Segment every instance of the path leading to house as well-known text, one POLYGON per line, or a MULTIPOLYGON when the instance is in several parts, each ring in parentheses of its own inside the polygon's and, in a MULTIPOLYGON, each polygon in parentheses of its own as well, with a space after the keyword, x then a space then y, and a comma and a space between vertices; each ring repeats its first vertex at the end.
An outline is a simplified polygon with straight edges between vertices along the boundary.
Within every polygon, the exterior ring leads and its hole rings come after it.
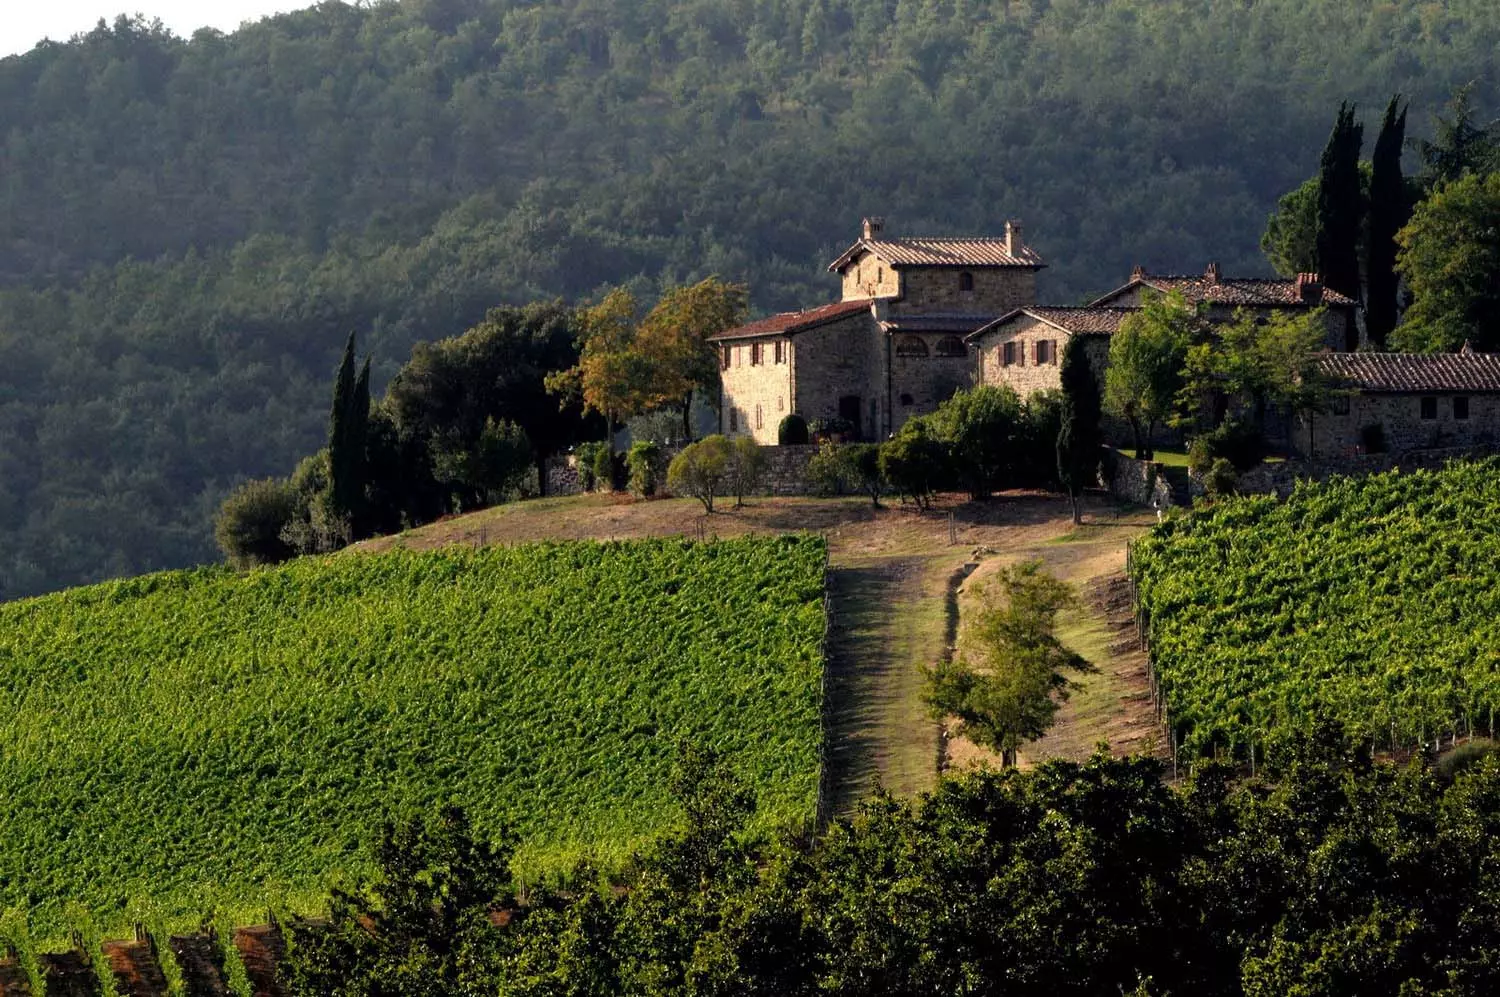
POLYGON ((1064 500, 1036 494, 1009 494, 978 504, 947 496, 925 514, 892 502, 877 511, 865 499, 755 498, 739 511, 726 508, 708 517, 693 500, 636 501, 622 496, 584 496, 535 500, 498 507, 360 545, 359 549, 523 542, 547 539, 618 538, 671 535, 707 537, 806 530, 820 532, 829 540, 831 616, 827 694, 829 738, 825 791, 832 813, 846 813, 878 785, 905 796, 932 786, 941 762, 956 768, 977 763, 986 755, 961 740, 944 741, 922 702, 922 670, 948 652, 960 612, 978 608, 973 596, 999 564, 1035 557, 1084 593, 1078 608, 1064 619, 1063 639, 1098 666, 1062 710, 1054 731, 1022 753, 1023 765, 1054 757, 1082 760, 1105 738, 1117 752, 1151 746, 1153 725, 1145 690, 1144 663, 1121 619, 1109 581, 1123 570, 1125 544, 1155 520, 1150 512, 1100 499, 1087 502, 1083 527, 1073 527, 1064 500), (978 569, 965 581, 964 569, 978 550, 978 569))

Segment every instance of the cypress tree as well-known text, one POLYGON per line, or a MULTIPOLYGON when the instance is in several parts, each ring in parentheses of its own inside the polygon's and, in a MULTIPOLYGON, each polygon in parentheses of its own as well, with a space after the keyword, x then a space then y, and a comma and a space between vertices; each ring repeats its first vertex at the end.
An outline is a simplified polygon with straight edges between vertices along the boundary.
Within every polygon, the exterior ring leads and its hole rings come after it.
MULTIPOLYGON (((330 497, 333 509, 339 515, 352 518, 356 505, 364 433, 356 403, 357 381, 355 370, 355 334, 350 332, 336 377, 331 408, 328 444, 329 460, 330 497)), ((367 398, 368 381, 365 377, 365 389, 367 398)))
POLYGON ((1354 121, 1354 107, 1344 101, 1340 106, 1334 127, 1321 158, 1318 197, 1318 229, 1316 243, 1317 262, 1325 286, 1352 298, 1359 299, 1360 279, 1357 245, 1363 209, 1360 187, 1359 155, 1362 142, 1362 125, 1354 121))
POLYGON ((1074 523, 1081 523, 1081 496, 1083 489, 1096 481, 1099 460, 1101 405, 1098 383, 1082 339, 1077 336, 1070 338, 1063 352, 1060 375, 1063 398, 1060 428, 1056 446, 1059 480, 1069 495, 1074 523))
POLYGON ((1401 164, 1405 135, 1407 109, 1401 106, 1401 95, 1397 94, 1390 99, 1373 151, 1369 214, 1369 226, 1366 262, 1366 327, 1369 340, 1373 348, 1383 350, 1398 318, 1398 278, 1395 271, 1396 235, 1409 219, 1411 214, 1401 164))

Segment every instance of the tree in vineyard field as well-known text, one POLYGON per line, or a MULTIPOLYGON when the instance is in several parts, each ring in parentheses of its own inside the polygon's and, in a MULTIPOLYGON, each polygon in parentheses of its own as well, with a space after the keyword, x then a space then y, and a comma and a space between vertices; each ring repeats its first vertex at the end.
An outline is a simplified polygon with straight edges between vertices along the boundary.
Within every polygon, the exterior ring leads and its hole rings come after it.
POLYGON ((968 635, 968 646, 928 671, 926 700, 936 718, 957 717, 960 732, 975 743, 998 753, 1005 768, 1014 766, 1019 745, 1042 736, 1051 727, 1062 700, 1067 699, 1073 684, 1066 672, 1086 673, 1094 669, 1083 657, 1065 647, 1056 635, 1057 614, 1073 604, 1074 594, 1067 584, 1045 573, 1039 561, 1002 568, 994 581, 999 597, 987 602, 968 635))

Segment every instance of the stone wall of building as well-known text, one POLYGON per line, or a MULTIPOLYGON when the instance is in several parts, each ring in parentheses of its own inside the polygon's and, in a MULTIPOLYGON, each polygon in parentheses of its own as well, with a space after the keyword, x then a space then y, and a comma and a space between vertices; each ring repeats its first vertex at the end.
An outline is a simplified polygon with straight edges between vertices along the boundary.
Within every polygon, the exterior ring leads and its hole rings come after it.
POLYGON ((1398 453, 1374 454, 1266 463, 1243 474, 1237 479, 1236 490, 1242 494, 1272 494, 1283 498, 1290 494, 1298 481, 1323 481, 1336 476, 1358 477, 1395 470, 1440 469, 1452 460, 1477 459, 1500 453, 1500 444, 1421 450, 1398 453))
POLYGON ((1100 484, 1114 496, 1136 504, 1164 510, 1177 504, 1162 465, 1156 462, 1136 460, 1110 447, 1102 449, 1100 484))
POLYGON ((1036 274, 1033 270, 1017 267, 978 267, 967 270, 955 267, 902 267, 899 299, 889 302, 891 316, 928 313, 943 313, 999 316, 1022 306, 1036 303, 1036 274), (963 273, 971 275, 972 290, 963 290, 961 283, 963 273))
MULTIPOLYGON (((795 334, 792 340, 791 361, 791 391, 794 402, 791 409, 808 420, 840 418, 842 399, 858 400, 860 434, 870 438, 883 438, 888 431, 889 412, 886 407, 885 336, 869 314, 863 312, 795 334)), ((774 428, 768 442, 775 442, 774 428)))
POLYGON ((1366 426, 1381 425, 1387 451, 1395 452, 1489 445, 1500 441, 1500 395, 1443 393, 1424 396, 1432 399, 1432 419, 1422 419, 1422 394, 1357 394, 1336 400, 1336 411, 1312 415, 1310 436, 1307 417, 1301 417, 1290 441, 1300 456, 1316 460, 1357 456, 1363 449, 1363 431, 1366 426), (1455 398, 1467 399, 1468 417, 1462 420, 1456 417, 1455 398))
MULTIPOLYGON (((729 366, 721 369, 721 431, 730 436, 750 435, 760 444, 774 444, 780 419, 791 409, 795 340, 782 336, 769 336, 723 344, 728 350, 729 366), (781 343, 781 363, 776 361, 777 343, 781 343), (759 346, 760 363, 755 362, 755 346, 759 346)), ((869 316, 857 315, 853 319, 869 324, 869 316)))
MULTIPOLYGON (((1061 356, 1071 335, 1049 324, 1023 314, 977 342, 979 383, 1009 386, 1024 399, 1037 391, 1061 389, 1060 372, 1061 356), (1055 345, 1052 356, 1047 363, 1039 365, 1035 362, 1038 341, 1047 341, 1055 345), (1017 362, 1007 366, 1004 362, 1004 345, 1008 342, 1014 343, 1017 362)), ((1110 337, 1101 335, 1084 336, 1085 347, 1102 394, 1104 377, 1108 361, 1110 337)))
POLYGON ((950 350, 955 343, 962 347, 962 338, 949 334, 923 333, 895 333, 890 344, 891 356, 890 398, 892 413, 890 431, 896 431, 908 418, 932 412, 958 389, 970 387, 975 381, 973 352, 965 346, 961 355, 940 356, 939 345, 945 343, 950 350), (912 340, 920 341, 926 350, 925 355, 914 355, 909 346, 912 340))
POLYGON ((842 300, 877 298, 894 298, 901 294, 901 273, 869 252, 865 252, 842 273, 842 300))

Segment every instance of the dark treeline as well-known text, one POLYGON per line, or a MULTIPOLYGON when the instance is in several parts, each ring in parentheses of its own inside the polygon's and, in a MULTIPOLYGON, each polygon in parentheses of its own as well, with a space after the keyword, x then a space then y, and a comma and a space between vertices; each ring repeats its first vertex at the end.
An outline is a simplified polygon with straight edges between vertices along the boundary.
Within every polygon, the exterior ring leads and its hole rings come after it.
POLYGON ((372 352, 377 394, 418 341, 452 336, 480 321, 489 307, 560 297, 573 302, 623 282, 648 302, 660 289, 715 274, 748 284, 758 310, 826 301, 834 289, 820 266, 844 247, 860 214, 885 213, 899 231, 994 231, 1011 214, 1028 219, 1033 241, 1052 262, 1043 293, 1063 302, 1118 281, 1133 263, 1190 270, 1215 257, 1232 271, 1264 270, 1255 244, 1275 199, 1314 170, 1331 108, 1347 97, 1376 108, 1395 90, 1409 96, 1418 123, 1463 81, 1495 79, 1500 16, 1489 4, 1399 1, 1374 7, 1335 0, 1137 0, 989 3, 748 0, 744 2, 417 0, 355 8, 332 2, 225 34, 180 39, 141 21, 125 21, 0 62, 0 598, 212 557, 212 510, 237 480, 287 472, 323 441, 327 384, 350 329, 372 352))
POLYGON ((985 773, 950 780, 912 804, 879 797, 819 838, 748 843, 741 832, 753 801, 700 755, 689 755, 677 787, 685 808, 681 828, 640 859, 630 876, 591 888, 587 869, 568 893, 532 888, 518 907, 507 870, 510 842, 491 845, 457 813, 388 827, 377 854, 385 875, 370 890, 333 896, 331 926, 295 925, 291 966, 300 995, 498 993, 508 995, 946 994, 1075 995, 1481 995, 1500 986, 1496 963, 1499 764, 1477 751, 1441 760, 1435 770, 1377 764, 1337 738, 1313 733, 1268 776, 1241 782, 1227 766, 1207 764, 1177 788, 1163 783, 1161 763, 1144 758, 1048 764, 1032 772, 985 773))

